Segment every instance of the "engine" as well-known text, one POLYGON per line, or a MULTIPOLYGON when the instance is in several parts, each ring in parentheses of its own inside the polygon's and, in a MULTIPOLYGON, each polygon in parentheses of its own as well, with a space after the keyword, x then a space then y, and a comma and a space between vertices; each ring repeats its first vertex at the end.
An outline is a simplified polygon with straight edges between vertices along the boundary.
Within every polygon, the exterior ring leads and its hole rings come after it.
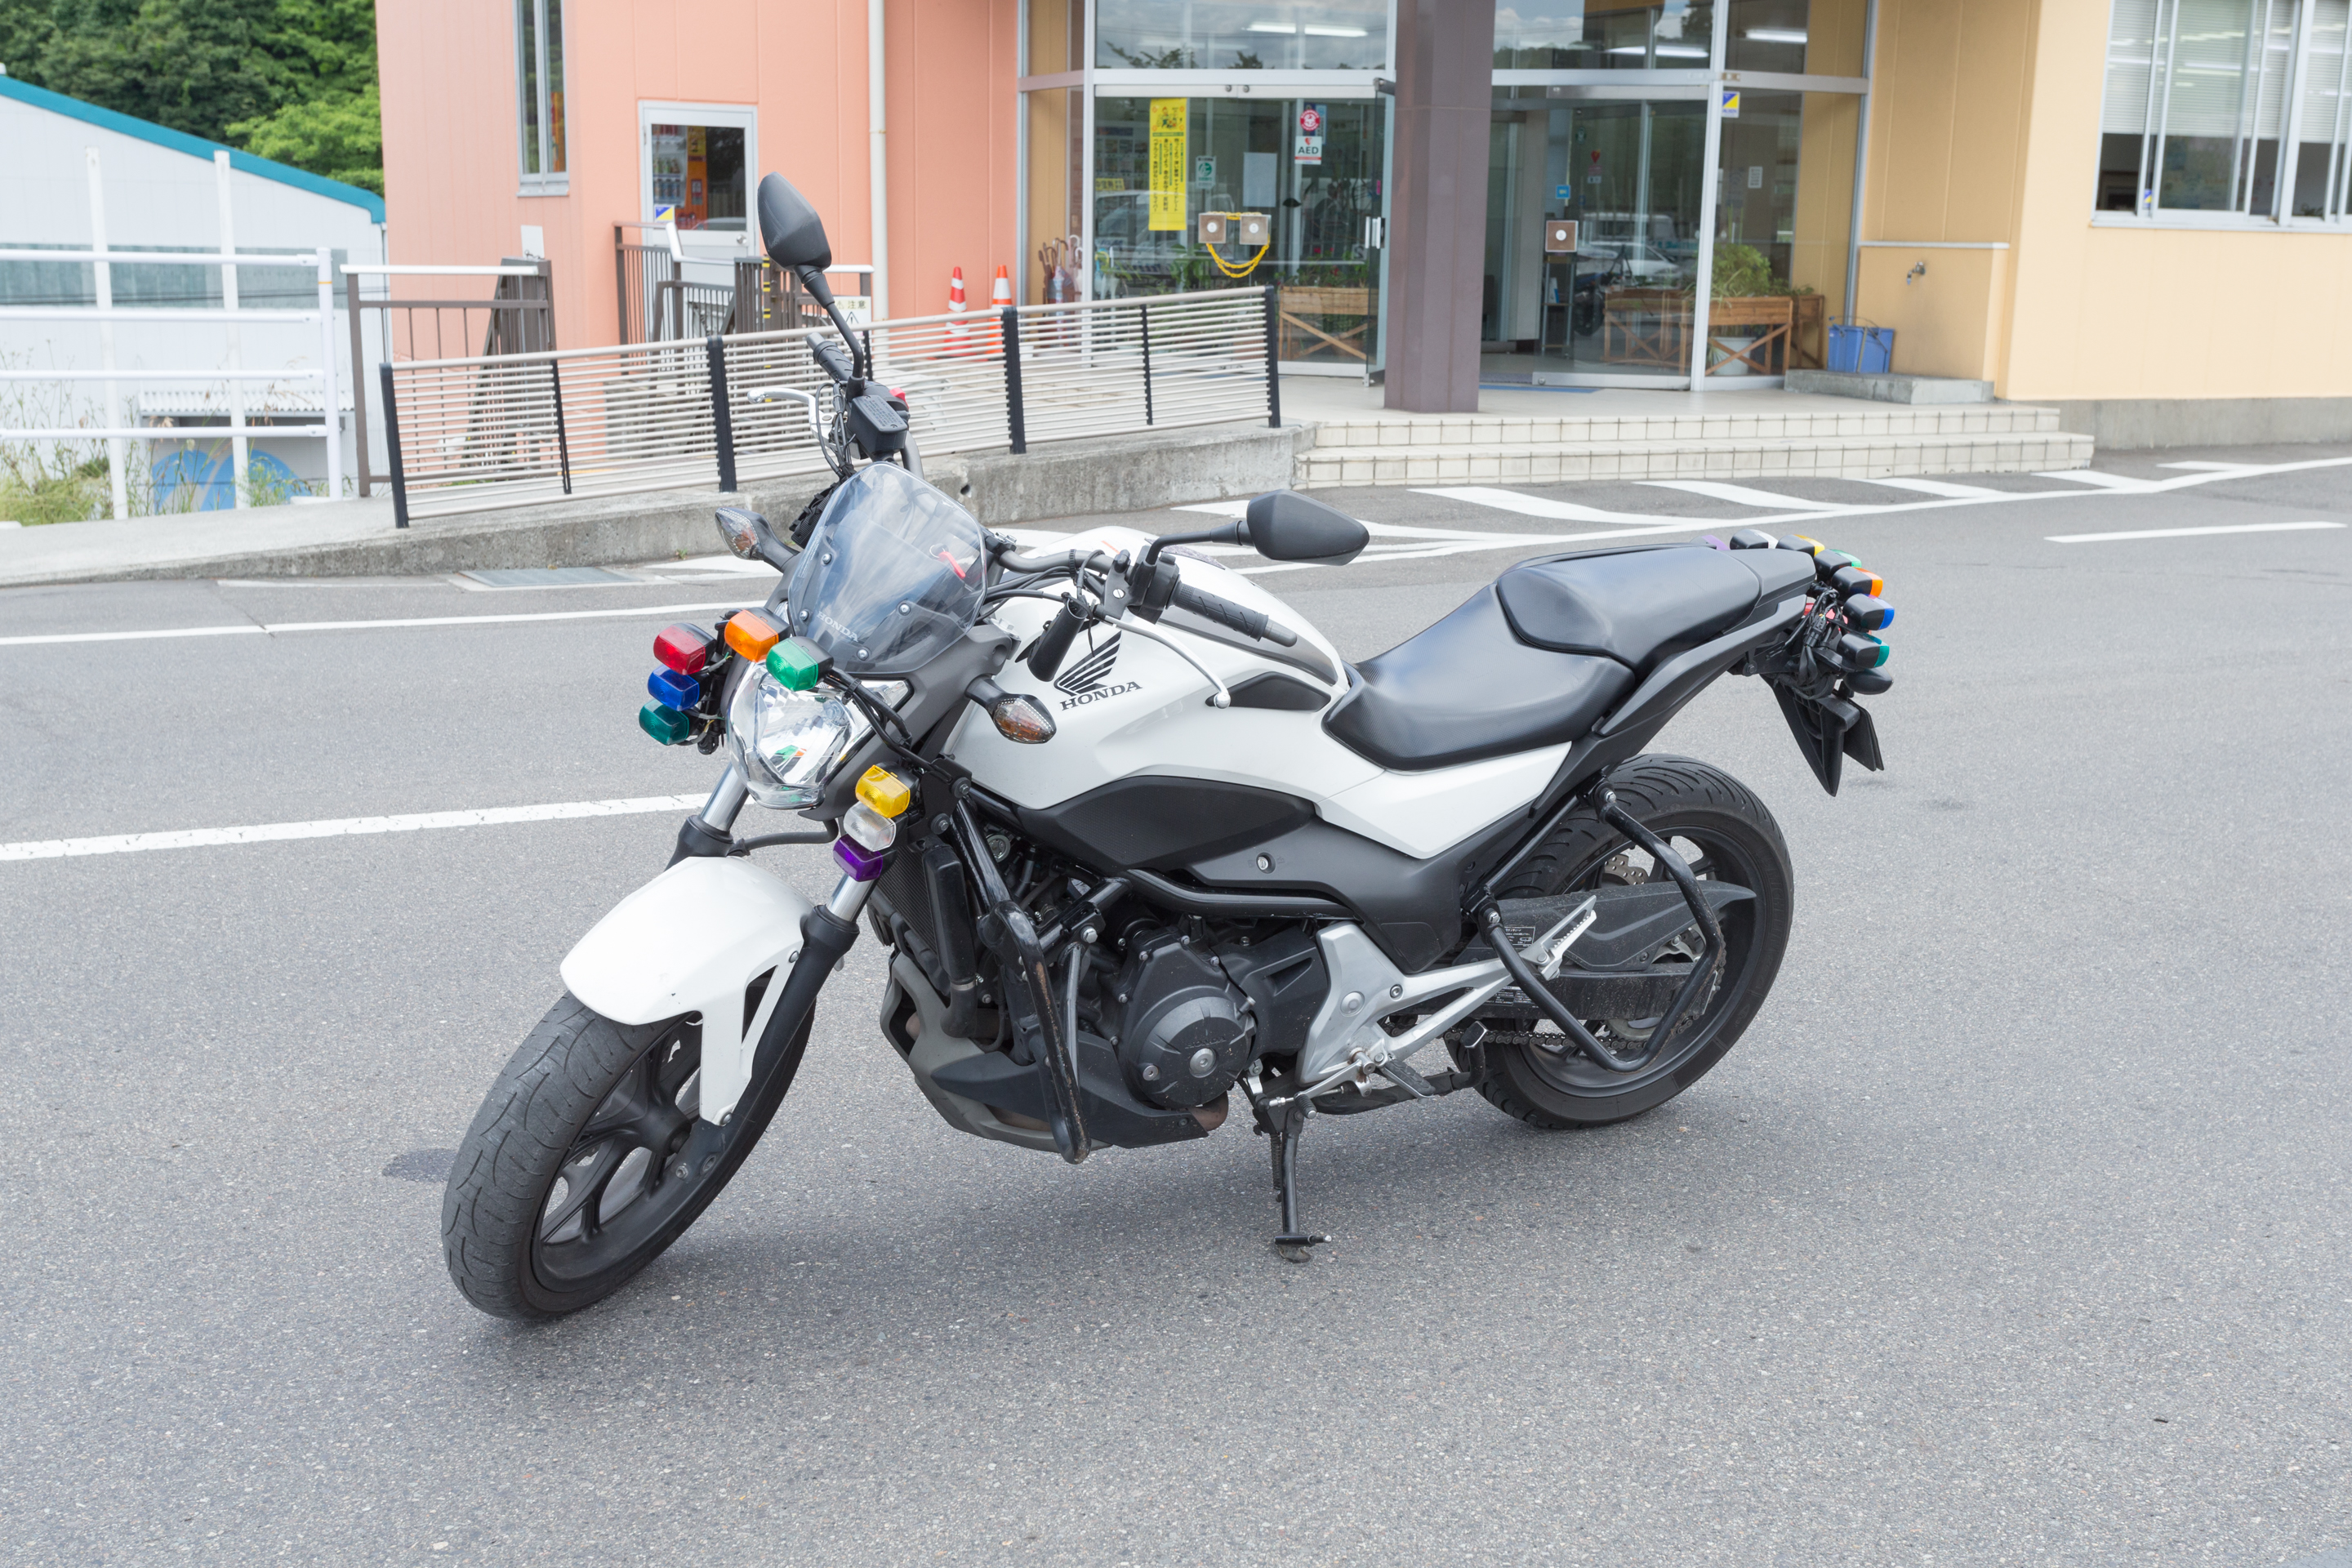
POLYGON ((1211 1104, 1227 1092, 1250 1060, 1253 1026, 1248 998, 1228 977, 1220 957, 1195 946, 1173 929, 1163 928, 1132 938, 1117 984, 1117 1053, 1130 1087, 1144 1099, 1173 1110, 1211 1104))

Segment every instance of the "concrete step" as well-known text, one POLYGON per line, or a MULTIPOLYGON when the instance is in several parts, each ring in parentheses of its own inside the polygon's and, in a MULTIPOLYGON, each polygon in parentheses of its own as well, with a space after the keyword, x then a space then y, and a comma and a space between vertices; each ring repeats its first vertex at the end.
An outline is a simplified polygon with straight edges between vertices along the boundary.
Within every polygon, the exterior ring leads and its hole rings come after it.
POLYGON ((2053 431, 1940 435, 1811 435, 1790 437, 1626 439, 1590 443, 1459 442, 1439 445, 1332 447, 1321 444, 1301 450, 1295 460, 1293 484, 1299 489, 1359 484, 1537 484, 1567 481, 1794 477, 1868 479, 1904 476, 2038 472, 2089 466, 2095 447, 2091 437, 2053 431))
POLYGON ((1664 414, 1642 417, 1592 416, 1526 417, 1496 415, 1394 415, 1365 419, 1324 419, 1309 437, 1314 447, 1498 446, 1522 449, 1559 445, 1592 449, 1625 443, 1806 440, 1824 438, 1949 437, 2043 434, 2059 432, 2059 411, 2052 407, 2017 404, 1915 405, 1857 403, 1848 407, 1756 413, 1664 414))

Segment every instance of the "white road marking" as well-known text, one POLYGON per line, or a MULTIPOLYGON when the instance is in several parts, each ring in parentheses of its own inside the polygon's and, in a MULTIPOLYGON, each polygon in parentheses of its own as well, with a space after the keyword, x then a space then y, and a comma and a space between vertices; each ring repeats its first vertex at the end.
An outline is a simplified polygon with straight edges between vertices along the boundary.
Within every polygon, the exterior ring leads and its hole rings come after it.
POLYGON ((1702 480, 1671 480, 1667 481, 1638 481, 1646 487, 1674 489, 1724 501, 1767 509, 1843 510, 1846 503, 1825 501, 1780 494, 1737 484, 1702 480))
POLYGON ((2232 472, 2249 469, 2250 466, 2242 463, 2205 460, 2182 460, 2159 464, 2161 468, 2175 469, 2232 472))
POLYGON ((741 600, 722 603, 655 605, 575 611, 239 625, 26 636, 0 637, 0 647, 89 643, 260 634, 272 635, 303 632, 455 626, 567 621, 603 618, 686 615, 744 607, 741 600))
POLYGON ((2068 543, 2157 539, 2283 531, 2342 529, 2347 525, 2340 522, 2319 521, 2296 521, 2196 527, 2047 536, 2048 542, 2068 543))
POLYGON ((1680 526, 1708 521, 1685 518, 1662 518, 1659 514, 1621 512, 1494 488, 1493 487, 1415 487, 1416 493, 1438 496, 1550 521, 1680 526))
POLYGON ((681 795, 337 819, 0 844, 0 861, 42 859, 351 836, 358 836, 652 813, 699 806, 706 798, 700 795, 681 795))
POLYGON ((2068 481, 2121 492, 2142 493, 2168 482, 2139 479, 2099 470, 2082 469, 2037 472, 2033 477, 2068 481))
POLYGON ((1880 478, 1864 481, 1871 484, 1938 497, 1958 499, 1979 499, 2001 496, 2009 493, 1987 487, 1968 485, 1941 480, 1912 478, 1880 478))

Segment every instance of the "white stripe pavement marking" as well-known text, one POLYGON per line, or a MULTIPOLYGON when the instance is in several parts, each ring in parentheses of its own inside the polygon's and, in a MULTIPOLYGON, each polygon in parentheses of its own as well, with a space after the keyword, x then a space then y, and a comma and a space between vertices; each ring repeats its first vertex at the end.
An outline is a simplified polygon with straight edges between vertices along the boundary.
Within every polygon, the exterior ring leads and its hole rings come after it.
POLYGON ((0 861, 54 858, 300 839, 369 835, 651 813, 700 805, 704 795, 680 795, 325 820, 0 844, 0 861))
POLYGON ((1870 484, 1937 497, 1958 499, 1979 499, 2000 496, 2009 493, 1987 487, 1967 485, 1935 479, 1906 478, 1878 478, 1864 481, 1870 484))
POLYGON ((2120 492, 2142 493, 2168 483, 2087 468, 2084 469, 2039 472, 2032 477, 2069 481, 2120 492))
POLYGON ((1674 489, 1706 498, 1754 507, 1779 510, 1791 509, 1832 510, 1843 509, 1846 503, 1819 500, 1766 491, 1741 485, 1705 480, 1670 480, 1666 481, 1638 481, 1646 487, 1674 489))
POLYGON ((2347 525, 2340 522, 2319 521, 2276 522, 2046 536, 2048 542, 2068 543, 2156 539, 2282 531, 2343 529, 2347 525))
POLYGON ((742 607, 740 601, 576 611, 284 623, 42 635, 0 637, 0 647, 163 639, 233 635, 456 626, 693 614, 742 607))

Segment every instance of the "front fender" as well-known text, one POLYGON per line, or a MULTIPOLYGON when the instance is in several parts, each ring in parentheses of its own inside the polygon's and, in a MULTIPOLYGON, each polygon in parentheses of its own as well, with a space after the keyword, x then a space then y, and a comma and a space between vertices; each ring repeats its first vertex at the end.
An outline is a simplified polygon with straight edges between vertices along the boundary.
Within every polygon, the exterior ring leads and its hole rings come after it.
POLYGON ((616 1023, 638 1025, 698 1012, 701 1016, 700 1117, 717 1124, 730 1112, 748 1084, 753 1050, 784 987, 785 971, 801 954, 801 923, 813 906, 779 878, 742 858, 709 857, 685 858, 622 900, 575 945, 560 968, 571 994, 616 1023), (765 975, 755 1003, 750 988, 765 975))

